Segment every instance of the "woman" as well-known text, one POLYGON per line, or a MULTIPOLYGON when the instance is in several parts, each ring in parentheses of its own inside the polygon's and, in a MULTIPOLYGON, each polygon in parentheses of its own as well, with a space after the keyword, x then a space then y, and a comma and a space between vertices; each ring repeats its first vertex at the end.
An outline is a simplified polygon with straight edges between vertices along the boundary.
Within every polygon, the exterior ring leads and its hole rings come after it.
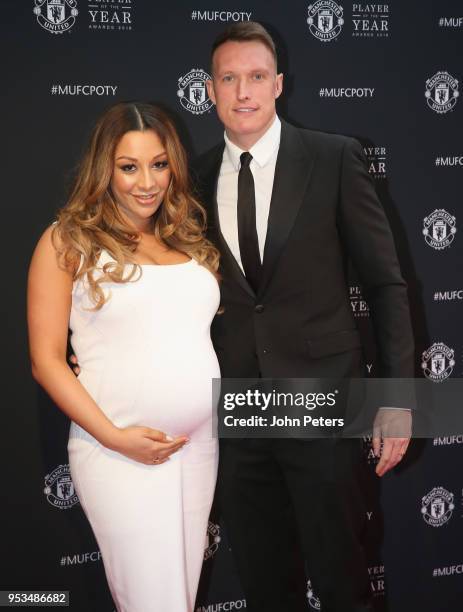
POLYGON ((221 375, 210 338, 210 324, 220 304, 217 279, 218 251, 203 238, 204 211, 188 189, 186 157, 172 123, 160 109, 149 104, 123 103, 111 107, 97 123, 68 203, 58 214, 57 222, 44 232, 35 250, 29 272, 28 315, 33 375, 72 421, 68 443, 69 461, 73 483, 100 547, 109 586, 119 612, 189 612, 193 610, 202 562, 208 517, 213 496, 217 465, 217 442, 212 433, 211 379, 221 375), (77 379, 66 362, 68 326, 72 332, 71 342, 82 372, 77 379))

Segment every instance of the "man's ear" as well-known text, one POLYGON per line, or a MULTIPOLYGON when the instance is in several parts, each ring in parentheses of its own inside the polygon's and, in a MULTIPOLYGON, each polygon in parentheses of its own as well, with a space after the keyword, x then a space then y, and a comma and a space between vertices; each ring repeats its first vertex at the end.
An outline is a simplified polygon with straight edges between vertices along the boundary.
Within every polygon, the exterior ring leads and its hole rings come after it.
POLYGON ((276 75, 275 88, 275 99, 276 99, 281 95, 283 88, 283 73, 281 73, 276 75))
POLYGON ((210 98, 215 105, 216 102, 214 88, 213 81, 209 79, 207 80, 206 81, 206 86, 209 98, 210 98))

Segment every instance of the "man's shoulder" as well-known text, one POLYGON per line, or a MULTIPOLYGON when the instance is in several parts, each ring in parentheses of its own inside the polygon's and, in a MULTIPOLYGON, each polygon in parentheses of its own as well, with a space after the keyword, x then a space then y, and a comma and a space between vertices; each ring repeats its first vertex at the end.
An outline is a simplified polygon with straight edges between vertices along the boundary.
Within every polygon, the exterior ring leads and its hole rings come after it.
POLYGON ((215 167, 222 158, 224 147, 224 141, 221 142, 209 149, 192 160, 191 165, 194 176, 203 177, 209 173, 211 169, 215 167))
POLYGON ((345 146, 358 146, 358 140, 349 136, 321 131, 307 128, 299 127, 285 121, 283 124, 285 129, 293 134, 297 134, 301 138, 305 145, 312 149, 332 151, 342 151, 345 146))

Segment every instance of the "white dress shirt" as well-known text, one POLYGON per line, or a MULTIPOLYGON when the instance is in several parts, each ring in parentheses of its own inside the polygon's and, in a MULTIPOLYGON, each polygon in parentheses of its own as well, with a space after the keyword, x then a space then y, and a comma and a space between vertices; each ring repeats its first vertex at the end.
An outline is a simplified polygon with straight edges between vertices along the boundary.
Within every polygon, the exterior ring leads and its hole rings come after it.
MULTIPOLYGON (((280 143, 281 123, 277 115, 274 121, 265 133, 249 150, 253 158, 250 164, 250 168, 253 176, 255 190, 256 222, 260 256, 262 262, 267 231, 267 227, 277 156, 280 143)), ((242 269, 238 236, 237 202, 238 194, 238 177, 240 166, 240 156, 244 151, 230 141, 225 132, 225 146, 218 180, 217 197, 220 228, 223 236, 236 260, 242 269)))

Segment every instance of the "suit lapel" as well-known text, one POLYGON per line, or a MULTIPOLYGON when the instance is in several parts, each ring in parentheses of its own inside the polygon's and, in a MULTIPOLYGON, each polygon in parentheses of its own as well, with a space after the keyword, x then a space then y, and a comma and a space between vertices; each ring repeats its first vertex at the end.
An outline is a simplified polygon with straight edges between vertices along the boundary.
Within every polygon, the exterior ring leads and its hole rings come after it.
POLYGON ((218 149, 217 155, 214 159, 209 170, 204 177, 204 201, 210 203, 208 214, 208 232, 211 240, 217 247, 221 254, 221 266, 226 269, 227 273, 250 295, 255 299, 255 293, 247 281, 245 276, 230 249, 221 231, 219 217, 217 197, 217 191, 218 181, 224 148, 224 142, 222 147, 218 149))
POLYGON ((264 250, 262 278, 258 293, 260 297, 265 291, 270 281, 279 258, 293 226, 310 179, 314 163, 314 156, 304 145, 297 129, 282 120, 282 126, 280 144, 276 165, 269 215, 266 239, 264 250))
MULTIPOLYGON (((291 231, 310 180, 315 158, 302 142, 298 129, 282 120, 281 138, 277 159, 269 215, 263 262, 262 278, 257 297, 263 295, 271 279, 279 258, 291 231)), ((222 256, 221 264, 226 271, 251 297, 256 298, 256 295, 248 282, 222 234, 220 227, 217 197, 217 186, 224 148, 224 142, 215 153, 207 171, 203 175, 204 201, 209 203, 208 218, 208 235, 220 250, 222 256)))

